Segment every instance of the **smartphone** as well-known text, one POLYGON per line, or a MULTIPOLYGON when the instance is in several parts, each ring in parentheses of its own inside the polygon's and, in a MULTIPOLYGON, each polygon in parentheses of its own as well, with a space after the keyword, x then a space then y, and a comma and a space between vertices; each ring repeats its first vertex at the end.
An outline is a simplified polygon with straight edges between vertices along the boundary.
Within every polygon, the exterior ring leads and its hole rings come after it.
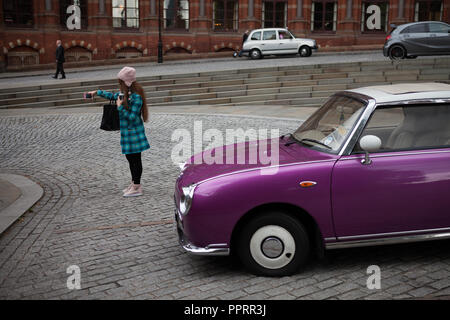
POLYGON ((124 93, 123 95, 122 93, 118 95, 118 99, 122 101, 124 98, 124 93))
POLYGON ((92 96, 90 93, 84 93, 83 97, 84 95, 84 99, 88 99, 93 97, 92 96))

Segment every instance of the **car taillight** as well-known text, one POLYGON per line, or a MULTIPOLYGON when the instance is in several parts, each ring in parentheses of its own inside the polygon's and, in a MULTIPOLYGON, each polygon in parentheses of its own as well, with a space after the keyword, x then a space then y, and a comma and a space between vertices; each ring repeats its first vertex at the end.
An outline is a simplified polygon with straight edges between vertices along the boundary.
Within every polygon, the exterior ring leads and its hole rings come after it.
POLYGON ((388 35, 385 40, 386 41, 390 40, 391 39, 391 35, 388 35))

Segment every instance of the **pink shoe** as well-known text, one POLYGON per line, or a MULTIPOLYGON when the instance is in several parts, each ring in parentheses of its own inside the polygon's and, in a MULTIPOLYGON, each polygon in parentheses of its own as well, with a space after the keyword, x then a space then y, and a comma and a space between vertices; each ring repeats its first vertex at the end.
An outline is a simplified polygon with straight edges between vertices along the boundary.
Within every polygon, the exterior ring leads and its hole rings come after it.
POLYGON ((129 189, 133 186, 133 182, 131 182, 129 186, 127 188, 123 189, 123 191, 121 192, 126 193, 128 190, 129 192, 129 189))
POLYGON ((125 192, 123 196, 126 197, 133 197, 142 196, 143 194, 142 186, 141 185, 137 185, 133 184, 132 185, 129 189, 129 190, 125 192))

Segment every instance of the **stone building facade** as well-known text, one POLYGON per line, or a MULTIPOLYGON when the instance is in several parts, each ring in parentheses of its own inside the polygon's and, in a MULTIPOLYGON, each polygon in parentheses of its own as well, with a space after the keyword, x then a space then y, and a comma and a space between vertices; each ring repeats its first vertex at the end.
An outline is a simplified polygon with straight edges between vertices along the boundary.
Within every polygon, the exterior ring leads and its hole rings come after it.
POLYGON ((450 0, 243 0, 26 0, 0 0, 0 60, 9 67, 25 68, 32 65, 54 63, 55 40, 61 39, 65 48, 68 62, 87 62, 125 58, 156 57, 160 22, 164 55, 190 54, 198 56, 236 50, 241 46, 242 33, 246 30, 263 27, 286 27, 297 36, 311 37, 317 40, 321 50, 347 50, 353 48, 380 48, 392 23, 397 24, 425 20, 450 21, 450 0))

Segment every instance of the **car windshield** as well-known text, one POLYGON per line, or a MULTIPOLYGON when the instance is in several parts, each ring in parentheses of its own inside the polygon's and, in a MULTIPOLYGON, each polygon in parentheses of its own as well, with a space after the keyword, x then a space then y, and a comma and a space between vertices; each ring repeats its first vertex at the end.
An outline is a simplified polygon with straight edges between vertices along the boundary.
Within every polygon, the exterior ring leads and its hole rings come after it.
POLYGON ((302 124, 293 134, 293 138, 302 144, 328 152, 336 153, 340 150, 365 107, 365 103, 348 96, 335 95, 328 100, 324 105, 302 124))

